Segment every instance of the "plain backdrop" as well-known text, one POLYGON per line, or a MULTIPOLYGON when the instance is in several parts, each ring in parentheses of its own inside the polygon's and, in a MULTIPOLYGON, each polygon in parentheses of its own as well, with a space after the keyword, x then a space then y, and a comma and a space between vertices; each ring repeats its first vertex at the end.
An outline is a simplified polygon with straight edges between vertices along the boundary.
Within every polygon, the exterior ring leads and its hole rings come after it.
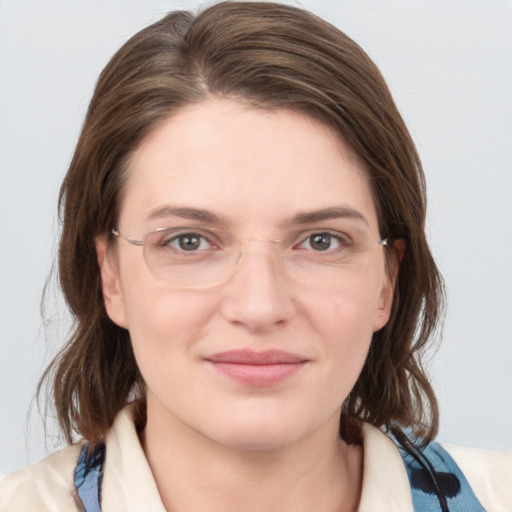
MULTIPOLYGON (((441 441, 488 448, 512 448, 512 2, 508 0, 430 0, 426 2, 403 0, 303 0, 300 4, 332 22, 362 45, 381 69, 416 142, 425 167, 429 198, 429 238, 447 283, 449 304, 442 347, 431 357, 431 375, 441 404, 441 441)), ((39 375, 66 335, 66 314, 54 285, 49 288, 45 329, 40 313, 41 292, 50 270, 58 234, 56 207, 59 186, 71 157, 96 78, 115 50, 134 33, 175 8, 195 8, 200 2, 141 0, 0 0, 0 474, 39 459, 56 446, 54 436, 45 437, 37 407, 27 419, 39 375)))

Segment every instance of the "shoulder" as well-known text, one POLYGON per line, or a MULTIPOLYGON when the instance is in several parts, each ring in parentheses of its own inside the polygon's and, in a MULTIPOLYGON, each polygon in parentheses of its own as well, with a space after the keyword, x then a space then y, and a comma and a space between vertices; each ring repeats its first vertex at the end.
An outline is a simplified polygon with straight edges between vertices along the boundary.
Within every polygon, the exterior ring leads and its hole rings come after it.
POLYGON ((441 443, 442 447, 449 453, 461 470, 478 498, 486 510, 510 512, 512 508, 512 451, 486 450, 441 443))
MULTIPOLYGON (((363 424, 363 446, 364 456, 363 483, 360 512, 381 510, 382 503, 386 503, 386 510, 413 510, 415 505, 417 510, 427 510, 416 505, 417 497, 424 498, 431 493, 423 489, 410 473, 412 467, 410 459, 400 447, 396 440, 375 427, 367 424, 363 424), (416 487, 421 492, 414 492, 416 487)), ((512 452, 476 449, 441 443, 433 442, 422 452, 430 463, 433 470, 442 472, 443 484, 449 483, 445 478, 446 472, 458 475, 462 474, 465 492, 459 497, 464 504, 469 496, 474 494, 484 509, 491 512, 512 512, 512 452)), ((449 499, 453 497, 448 493, 449 499)))
POLYGON ((0 511, 5 512, 39 512, 51 510, 57 512, 61 510, 67 512, 78 510, 74 497, 74 486, 73 479, 74 469, 80 454, 81 445, 77 444, 56 451, 40 462, 20 469, 12 473, 0 477, 0 511))

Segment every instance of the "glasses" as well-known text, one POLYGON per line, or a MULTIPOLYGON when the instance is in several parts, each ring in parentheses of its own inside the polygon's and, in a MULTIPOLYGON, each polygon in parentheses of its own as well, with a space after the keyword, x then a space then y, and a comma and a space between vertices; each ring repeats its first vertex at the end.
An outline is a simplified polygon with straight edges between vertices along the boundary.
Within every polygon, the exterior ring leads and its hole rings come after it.
POLYGON ((272 260, 278 271, 304 284, 329 283, 341 281, 349 282, 366 275, 373 249, 390 245, 387 239, 373 240, 370 234, 360 229, 334 230, 305 230, 292 232, 281 240, 269 240, 261 238, 249 238, 241 239, 222 229, 189 226, 159 228, 147 233, 142 240, 134 240, 122 235, 117 229, 111 229, 114 236, 130 244, 142 247, 145 260, 150 272, 158 279, 182 287, 205 287, 225 283, 234 275, 247 253, 248 242, 267 244, 275 254, 272 260))

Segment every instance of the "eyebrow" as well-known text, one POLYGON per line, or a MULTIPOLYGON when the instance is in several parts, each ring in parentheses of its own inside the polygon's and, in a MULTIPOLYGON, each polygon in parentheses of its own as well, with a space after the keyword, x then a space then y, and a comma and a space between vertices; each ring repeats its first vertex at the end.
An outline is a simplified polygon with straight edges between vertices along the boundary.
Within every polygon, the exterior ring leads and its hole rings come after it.
POLYGON ((339 207, 330 207, 311 211, 301 212, 292 217, 286 224, 296 225, 309 224, 331 219, 345 218, 357 220, 364 222, 367 226, 369 224, 368 220, 358 211, 348 206, 341 206, 339 207))
MULTIPOLYGON (((228 225, 232 223, 225 217, 217 214, 209 210, 197 208, 185 207, 174 207, 169 205, 158 208, 150 212, 146 220, 162 219, 170 217, 175 217, 218 225, 228 225)), ((340 206, 319 209, 310 211, 300 212, 284 222, 283 225, 299 225, 310 224, 331 219, 346 218, 361 221, 368 225, 368 221, 360 212, 349 206, 340 206)))
POLYGON ((193 220, 201 222, 222 225, 229 224, 229 221, 225 218, 209 210, 189 207, 175 207, 168 205, 160 207, 150 212, 146 219, 146 221, 171 217, 177 217, 189 220, 193 220))

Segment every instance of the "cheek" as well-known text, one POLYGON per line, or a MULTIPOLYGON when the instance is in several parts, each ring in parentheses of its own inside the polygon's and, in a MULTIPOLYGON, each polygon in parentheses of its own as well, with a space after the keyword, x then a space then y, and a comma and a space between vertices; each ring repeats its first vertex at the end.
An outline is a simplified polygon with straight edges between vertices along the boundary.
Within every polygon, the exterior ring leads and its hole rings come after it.
POLYGON ((369 305, 366 301, 360 302, 356 301, 352 298, 351 300, 341 300, 333 302, 332 306, 326 309, 329 318, 326 318, 324 324, 328 330, 328 338, 331 343, 330 349, 336 354, 338 363, 341 364, 346 371, 353 369, 358 374, 364 363, 371 341, 373 333, 373 316, 371 313, 373 304, 369 305))
POLYGON ((210 304, 197 298, 190 297, 185 294, 166 291, 160 294, 150 290, 138 290, 136 296, 127 300, 127 307, 128 325, 131 333, 150 338, 146 341, 151 341, 151 337, 157 335, 160 341, 164 342, 171 338, 180 338, 193 331, 200 331, 208 316, 210 304))
POLYGON ((169 372, 169 365, 179 365, 194 348, 197 341, 203 337, 207 324, 217 308, 215 297, 199 292, 183 290, 174 290, 167 285, 146 276, 139 280, 136 275, 130 274, 130 285, 123 290, 128 328, 137 363, 145 379, 157 369, 164 366, 163 371, 169 372))
POLYGON ((327 293, 323 291, 314 292, 310 291, 303 299, 303 303, 308 305, 305 310, 317 329, 325 334, 328 339, 341 341, 345 344, 355 343, 359 340, 372 337, 374 320, 379 313, 380 299, 380 289, 371 281, 360 282, 357 286, 341 287, 337 290, 332 290, 327 293))
POLYGON ((121 289, 125 306, 127 328, 130 333, 134 346, 140 343, 147 344, 167 343, 172 339, 180 338, 185 334, 201 329, 213 306, 211 298, 203 294, 188 290, 177 289, 164 282, 158 280, 151 275, 140 253, 133 252, 124 256, 119 263, 121 289))
POLYGON ((320 342, 322 357, 326 363, 330 385, 337 389, 341 396, 345 397, 354 385, 363 367, 372 340, 375 315, 378 308, 378 293, 360 289, 358 293, 349 293, 341 291, 337 293, 330 293, 327 298, 325 294, 309 295, 309 319, 320 342))
MULTIPOLYGON (((205 335, 206 325, 216 308, 210 300, 188 293, 174 293, 168 290, 161 291, 144 289, 139 291, 127 300, 127 305, 130 337, 137 365, 148 390, 156 397, 159 403, 168 404, 168 409, 172 408, 170 404, 178 404, 184 385, 193 377, 199 342, 205 335)), ((196 403, 202 398, 193 392, 197 388, 191 388, 188 393, 191 401, 196 403)))

